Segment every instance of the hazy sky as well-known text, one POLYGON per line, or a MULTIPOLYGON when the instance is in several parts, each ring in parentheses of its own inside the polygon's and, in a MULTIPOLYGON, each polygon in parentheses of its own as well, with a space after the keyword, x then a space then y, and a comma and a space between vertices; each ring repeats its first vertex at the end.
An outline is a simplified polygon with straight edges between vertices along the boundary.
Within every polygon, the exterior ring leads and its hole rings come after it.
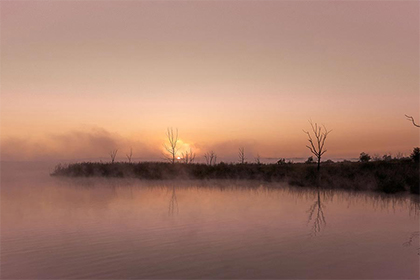
POLYGON ((301 129, 309 129, 308 119, 324 124, 332 131, 327 140, 327 157, 357 157, 361 151, 373 153, 410 153, 413 147, 419 145, 419 130, 405 119, 404 114, 413 115, 419 123, 419 1, 122 1, 5 1, 1 0, 1 160, 49 159, 76 159, 105 157, 112 148, 119 148, 121 158, 133 146, 134 157, 160 158, 167 127, 177 127, 185 148, 190 146, 200 155, 213 148, 220 158, 235 159, 239 146, 244 146, 251 162, 257 152, 263 157, 308 157, 310 153, 305 146, 307 139, 301 129))

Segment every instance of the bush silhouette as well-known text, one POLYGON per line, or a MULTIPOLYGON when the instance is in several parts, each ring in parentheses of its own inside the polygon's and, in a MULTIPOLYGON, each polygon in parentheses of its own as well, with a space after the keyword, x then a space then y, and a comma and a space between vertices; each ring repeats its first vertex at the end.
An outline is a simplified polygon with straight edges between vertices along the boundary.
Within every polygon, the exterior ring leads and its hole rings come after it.
POLYGON ((366 153, 362 152, 359 157, 359 161, 362 162, 369 162, 371 159, 370 155, 366 153))

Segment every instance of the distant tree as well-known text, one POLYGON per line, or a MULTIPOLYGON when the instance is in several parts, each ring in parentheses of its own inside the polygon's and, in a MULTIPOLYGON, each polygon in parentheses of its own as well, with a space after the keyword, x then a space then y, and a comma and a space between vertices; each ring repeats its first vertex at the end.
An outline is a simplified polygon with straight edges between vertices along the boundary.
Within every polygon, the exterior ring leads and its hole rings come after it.
POLYGON ((239 162, 239 163, 244 164, 245 162, 245 151, 244 147, 243 147, 239 148, 238 156, 239 162))
POLYGON ((419 147, 415 147, 413 150, 413 151, 410 156, 410 157, 415 163, 419 163, 420 159, 420 149, 419 147))
POLYGON ((111 163, 114 163, 116 155, 117 155, 118 149, 116 149, 111 151, 110 150, 111 163))
POLYGON ((182 162, 188 164, 192 164, 195 159, 195 155, 196 157, 195 152, 194 154, 191 148, 189 151, 190 152, 182 153, 182 162))
POLYGON ((413 117, 411 116, 405 115, 407 119, 408 120, 412 122, 415 127, 420 127, 420 125, 416 124, 416 123, 413 117))
POLYGON ((258 153, 255 159, 255 163, 257 164, 261 164, 261 159, 259 154, 258 153))
POLYGON ((359 161, 362 162, 369 162, 371 160, 371 156, 368 154, 364 152, 362 152, 361 154, 360 152, 359 161))
POLYGON ((131 163, 132 159, 132 154, 133 156, 132 149, 133 148, 130 148, 130 152, 127 154, 126 155, 127 158, 129 163, 131 163))
POLYGON ((213 151, 211 151, 204 154, 204 159, 205 157, 206 163, 207 165, 211 165, 216 164, 217 156, 215 152, 213 151))
POLYGON ((310 164, 314 163, 314 159, 313 156, 312 156, 308 157, 308 158, 305 162, 306 164, 310 164))
POLYGON ((312 130, 313 137, 310 132, 304 130, 304 131, 308 136, 308 140, 310 144, 310 145, 305 146, 311 151, 311 153, 315 155, 317 159, 317 169, 319 172, 320 168, 321 158, 323 154, 327 151, 325 148, 325 141, 328 135, 331 131, 332 130, 328 131, 324 125, 322 128, 316 123, 315 124, 310 121, 309 122, 311 126, 312 130))
POLYGON ((166 135, 168 142, 168 144, 165 144, 165 148, 168 153, 169 154, 165 156, 167 160, 173 164, 176 162, 176 158, 178 150, 177 146, 178 140, 178 128, 174 134, 173 128, 167 128, 167 132, 166 135))

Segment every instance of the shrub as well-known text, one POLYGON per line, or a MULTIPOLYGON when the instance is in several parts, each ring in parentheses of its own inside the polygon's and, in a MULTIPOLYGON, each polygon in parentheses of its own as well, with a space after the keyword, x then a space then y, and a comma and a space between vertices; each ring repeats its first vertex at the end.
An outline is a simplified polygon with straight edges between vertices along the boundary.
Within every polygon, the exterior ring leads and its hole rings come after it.
POLYGON ((362 152, 359 157, 359 161, 362 162, 369 162, 371 160, 371 156, 369 154, 362 152))
POLYGON ((313 157, 314 156, 312 156, 308 157, 308 158, 305 162, 306 164, 310 164, 315 163, 313 157))

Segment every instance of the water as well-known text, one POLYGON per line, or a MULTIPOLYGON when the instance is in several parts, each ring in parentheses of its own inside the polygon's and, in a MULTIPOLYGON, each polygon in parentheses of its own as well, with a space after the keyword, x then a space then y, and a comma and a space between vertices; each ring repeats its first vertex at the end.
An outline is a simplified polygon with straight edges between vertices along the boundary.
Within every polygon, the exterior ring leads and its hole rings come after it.
POLYGON ((419 279, 418 235, 419 225, 419 207, 418 196, 390 196, 366 193, 352 193, 289 188, 285 184, 225 181, 158 181, 152 182, 129 179, 72 179, 48 177, 51 165, 2 163, 1 172, 1 278, 9 279, 117 278, 121 279, 136 278, 281 278, 304 279, 308 278, 387 279, 419 279))

